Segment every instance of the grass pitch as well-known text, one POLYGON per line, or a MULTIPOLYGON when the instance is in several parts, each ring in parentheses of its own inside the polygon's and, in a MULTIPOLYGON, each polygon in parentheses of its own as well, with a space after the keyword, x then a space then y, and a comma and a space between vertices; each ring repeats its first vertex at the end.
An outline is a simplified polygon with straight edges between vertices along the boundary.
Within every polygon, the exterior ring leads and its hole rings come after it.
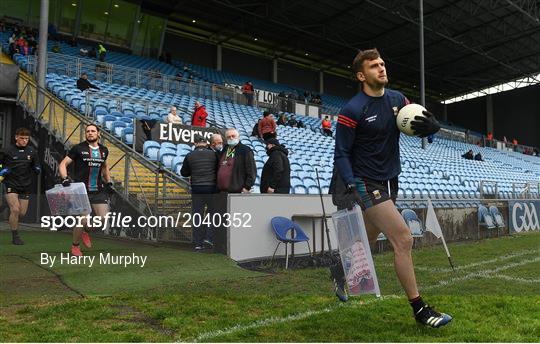
POLYGON ((424 298, 438 309, 453 315, 454 319, 450 325, 438 330, 417 326, 393 271, 392 252, 374 256, 383 298, 379 299, 372 296, 355 297, 346 303, 340 303, 333 295, 327 269, 315 268, 266 274, 241 269, 223 255, 201 253, 128 241, 94 238, 94 248, 86 251, 90 256, 102 253, 148 255, 145 268, 97 265, 93 267, 56 265, 52 269, 40 264, 40 253, 58 254, 69 249, 71 236, 67 233, 53 232, 21 231, 26 246, 10 245, 10 234, 3 230, 0 234, 0 341, 5 342, 55 342, 206 341, 211 342, 232 341, 391 342, 538 342, 540 334, 540 232, 532 232, 503 238, 448 245, 458 269, 452 273, 441 247, 413 250, 418 282, 424 298))

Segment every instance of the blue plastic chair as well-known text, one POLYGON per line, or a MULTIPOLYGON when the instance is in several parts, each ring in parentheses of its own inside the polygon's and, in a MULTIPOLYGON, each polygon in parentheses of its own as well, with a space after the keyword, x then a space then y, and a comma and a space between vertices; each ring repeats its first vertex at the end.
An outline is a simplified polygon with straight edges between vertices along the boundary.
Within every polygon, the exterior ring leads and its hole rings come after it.
POLYGON ((481 225, 485 225, 488 229, 492 229, 496 227, 494 223, 494 220, 491 214, 485 206, 481 205, 478 208, 478 216, 479 224, 481 225))
POLYGON ((423 229, 421 220, 419 219, 417 215, 413 210, 409 209, 403 209, 401 213, 402 216, 410 230, 413 237, 422 237, 423 235, 423 229))
POLYGON ((272 257, 272 262, 274 258, 278 248, 281 243, 285 243, 285 247, 286 263, 285 268, 288 269, 288 245, 289 243, 293 244, 299 242, 306 242, 310 255, 311 257, 311 252, 309 244, 309 238, 301 228, 298 224, 287 218, 283 217, 275 217, 271 219, 271 224, 276 236, 278 243, 272 257))
POLYGON ((493 206, 489 206, 489 211, 491 214, 497 227, 502 228, 506 227, 505 226, 504 220, 497 207, 493 206))

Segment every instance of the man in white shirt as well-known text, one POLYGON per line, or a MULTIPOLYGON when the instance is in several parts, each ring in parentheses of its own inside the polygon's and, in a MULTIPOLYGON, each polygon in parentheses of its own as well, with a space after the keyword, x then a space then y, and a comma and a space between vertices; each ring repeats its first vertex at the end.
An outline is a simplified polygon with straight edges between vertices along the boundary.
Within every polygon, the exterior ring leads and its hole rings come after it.
POLYGON ((176 112, 177 110, 175 106, 171 106, 170 111, 170 112, 167 117, 167 122, 170 123, 182 124, 182 120, 181 120, 180 116, 178 116, 176 112))

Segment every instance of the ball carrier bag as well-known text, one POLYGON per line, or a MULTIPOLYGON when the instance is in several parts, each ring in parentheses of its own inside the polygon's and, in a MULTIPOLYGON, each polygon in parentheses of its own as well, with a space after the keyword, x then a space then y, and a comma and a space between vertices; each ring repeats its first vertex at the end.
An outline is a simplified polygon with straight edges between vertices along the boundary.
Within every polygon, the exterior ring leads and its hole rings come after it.
POLYGON ((370 247, 360 206, 354 205, 352 209, 344 209, 337 212, 332 215, 334 226, 338 240, 339 251, 344 274, 348 287, 348 295, 374 294, 379 298, 381 295, 380 290, 372 257, 370 247))
POLYGON ((371 291, 377 295, 380 295, 380 293, 376 276, 361 210, 358 206, 362 201, 356 190, 348 188, 343 181, 338 172, 336 167, 334 167, 329 192, 332 196, 332 203, 337 206, 338 212, 333 215, 333 220, 338 240, 338 248, 341 259, 336 259, 336 261, 330 268, 330 273, 336 285, 336 296, 342 301, 347 301, 348 296, 344 286, 348 283, 350 295, 355 295, 362 294, 362 288, 366 289, 365 284, 371 284, 370 277, 374 277, 373 282, 374 289, 371 291), (355 279, 360 283, 365 283, 361 286, 355 286, 355 279), (366 262, 370 268, 369 269, 361 268, 366 262), (357 207, 360 215, 356 214, 355 207, 357 207), (340 284, 343 288, 337 288, 340 284), (346 216, 350 214, 350 218, 346 216), (365 241, 361 240, 365 237, 365 241))

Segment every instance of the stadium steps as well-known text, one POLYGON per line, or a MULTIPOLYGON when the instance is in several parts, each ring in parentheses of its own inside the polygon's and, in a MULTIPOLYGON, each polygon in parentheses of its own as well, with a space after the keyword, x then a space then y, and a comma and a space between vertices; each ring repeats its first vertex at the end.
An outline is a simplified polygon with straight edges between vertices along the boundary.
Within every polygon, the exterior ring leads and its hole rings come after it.
MULTIPOLYGON (((127 198, 128 202, 136 208, 143 215, 170 215, 177 212, 190 211, 190 196, 187 184, 178 177, 170 173, 160 173, 156 184, 156 172, 159 166, 137 153, 106 131, 102 131, 102 142, 109 150, 109 156, 108 161, 113 182, 118 192, 127 198), (127 174, 130 178, 126 194, 125 190, 126 182, 126 170, 126 153, 130 155, 130 168, 127 174)), ((88 123, 88 119, 69 107, 50 92, 45 90, 45 107, 40 119, 45 127, 55 136, 70 146, 79 143, 84 135, 80 123, 88 123)), ((29 75, 20 70, 19 87, 19 101, 27 111, 35 115, 36 83, 29 75)), ((191 230, 180 225, 179 228, 168 228, 167 234, 158 236, 164 240, 174 240, 189 241, 191 230)))

